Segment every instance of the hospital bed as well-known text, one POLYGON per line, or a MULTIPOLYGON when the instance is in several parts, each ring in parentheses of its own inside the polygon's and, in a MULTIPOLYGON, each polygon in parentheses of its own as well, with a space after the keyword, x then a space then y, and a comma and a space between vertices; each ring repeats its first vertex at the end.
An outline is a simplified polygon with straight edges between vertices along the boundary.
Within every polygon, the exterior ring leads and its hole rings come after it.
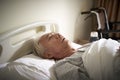
MULTIPOLYGON (((36 39, 40 37, 42 35, 46 33, 53 32, 59 32, 58 24, 54 21, 40 21, 36 22, 24 25, 12 30, 7 32, 0 35, 0 80, 56 80, 53 74, 52 75, 52 71, 51 67, 55 64, 55 60, 43 59, 39 57, 34 54, 33 53, 33 47, 34 39, 36 39)), ((73 46, 77 48, 79 45, 73 43, 73 46)))
POLYGON ((32 51, 33 45, 33 40, 41 36, 42 34, 50 32, 58 32, 58 28, 56 23, 53 21, 39 21, 41 22, 36 22, 29 24, 24 25, 16 29, 14 29, 11 31, 4 33, 0 35, 0 80, 33 80, 50 80, 51 76, 51 74, 49 70, 52 65, 56 63, 55 62, 54 60, 45 60, 30 53, 34 52, 32 51))
MULTIPOLYGON (((56 73, 54 69, 56 67, 53 65, 57 65, 55 61, 54 60, 44 59, 37 56, 33 53, 33 40, 38 38, 45 33, 52 32, 59 32, 59 29, 57 23, 52 21, 47 21, 43 22, 37 22, 25 25, 13 30, 6 33, 4 33, 0 35, 0 80, 60 80, 59 77, 63 78, 62 77, 62 76, 59 76, 59 70, 58 72, 56 68, 56 73), (56 76, 57 74, 57 78, 56 76)), ((107 75, 109 71, 109 68, 110 70, 113 63, 116 71, 120 74, 120 52, 116 51, 119 47, 120 45, 117 41, 111 40, 102 39, 99 41, 93 42, 92 45, 90 45, 89 49, 85 47, 89 45, 87 44, 83 45, 79 45, 74 43, 72 43, 72 46, 77 49, 79 48, 82 53, 85 49, 85 54, 82 58, 87 71, 92 80, 109 80, 111 79, 106 79, 106 77, 102 75, 106 75, 107 75), (95 73, 96 70, 99 73, 97 74, 95 73), (110 68, 106 67, 108 64, 110 68), (94 64, 96 66, 93 66, 93 62, 94 64), (105 71, 104 69, 106 69, 106 73, 105 71), (111 49, 110 50, 110 51, 107 50, 111 49), (101 56, 105 55, 104 56, 104 57, 101 56), (99 74, 101 74, 101 75, 97 75, 99 74), (109 53, 111 54, 106 54, 109 53), (104 61, 105 59, 105 63, 104 61), (112 64, 111 62, 112 60, 112 64)), ((70 67, 66 68, 64 66, 61 70, 60 68, 60 72, 62 72, 66 71, 70 69, 70 67)), ((64 76, 65 75, 61 73, 60 75, 62 75, 64 76)), ((119 80, 120 78, 119 79, 117 78, 116 80, 119 80)), ((61 79, 64 80, 68 80, 66 79, 61 79)), ((76 78, 77 74, 76 76, 73 76, 76 78)), ((69 72, 66 73, 69 74, 69 72)))

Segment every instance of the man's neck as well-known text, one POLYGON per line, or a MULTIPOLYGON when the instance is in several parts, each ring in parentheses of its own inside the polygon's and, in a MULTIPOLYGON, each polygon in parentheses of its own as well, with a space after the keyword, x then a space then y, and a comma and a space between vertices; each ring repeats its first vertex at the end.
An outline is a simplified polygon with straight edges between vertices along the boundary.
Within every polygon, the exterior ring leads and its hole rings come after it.
POLYGON ((73 48, 68 48, 70 49, 66 49, 63 53, 66 55, 63 56, 68 57, 75 53, 76 50, 73 48))

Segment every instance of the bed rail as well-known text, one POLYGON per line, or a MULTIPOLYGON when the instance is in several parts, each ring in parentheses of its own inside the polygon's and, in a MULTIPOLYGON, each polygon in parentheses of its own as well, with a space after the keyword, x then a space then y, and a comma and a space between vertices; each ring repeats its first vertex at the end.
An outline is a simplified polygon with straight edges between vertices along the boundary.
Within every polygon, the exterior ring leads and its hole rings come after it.
POLYGON ((6 39, 15 35, 16 34, 18 34, 24 32, 28 30, 34 29, 39 27, 44 26, 44 28, 46 32, 50 31, 51 27, 52 24, 53 31, 52 29, 53 32, 57 31, 57 28, 54 26, 58 25, 54 22, 49 21, 47 22, 36 22, 29 24, 26 25, 22 27, 20 27, 16 29, 14 29, 8 32, 4 33, 0 35, 0 42, 6 39), (56 29, 56 30, 55 31, 55 29, 56 29))

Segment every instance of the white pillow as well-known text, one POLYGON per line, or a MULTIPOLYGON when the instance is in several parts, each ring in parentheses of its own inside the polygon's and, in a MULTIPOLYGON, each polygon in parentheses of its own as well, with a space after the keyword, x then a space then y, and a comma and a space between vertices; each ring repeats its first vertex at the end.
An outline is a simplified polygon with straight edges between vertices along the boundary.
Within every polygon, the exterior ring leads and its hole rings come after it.
POLYGON ((13 62, 2 64, 0 66, 0 80, 5 80, 3 79, 8 80, 27 80, 25 79, 34 80, 49 80, 50 78, 54 78, 54 77, 51 71, 52 66, 56 63, 55 62, 54 60, 43 59, 39 57, 34 55, 35 54, 29 54, 31 55, 27 55, 23 57, 18 59, 13 62))

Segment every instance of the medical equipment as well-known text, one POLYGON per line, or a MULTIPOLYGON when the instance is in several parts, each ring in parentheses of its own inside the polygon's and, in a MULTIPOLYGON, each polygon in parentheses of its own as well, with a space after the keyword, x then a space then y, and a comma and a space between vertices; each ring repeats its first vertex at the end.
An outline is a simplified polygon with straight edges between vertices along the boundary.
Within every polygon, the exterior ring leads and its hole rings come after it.
POLYGON ((97 18, 97 24, 98 22, 97 30, 99 39, 104 38, 108 39, 109 38, 116 39, 114 40, 119 40, 120 38, 120 37, 111 37, 110 38, 109 33, 120 33, 120 30, 112 30, 113 25, 117 25, 120 24, 120 22, 109 22, 107 15, 106 9, 102 7, 98 7, 100 8, 93 8, 88 11, 84 11, 80 13, 83 14, 90 14, 84 19, 86 20, 89 16, 90 18, 91 14, 95 14, 97 18))

